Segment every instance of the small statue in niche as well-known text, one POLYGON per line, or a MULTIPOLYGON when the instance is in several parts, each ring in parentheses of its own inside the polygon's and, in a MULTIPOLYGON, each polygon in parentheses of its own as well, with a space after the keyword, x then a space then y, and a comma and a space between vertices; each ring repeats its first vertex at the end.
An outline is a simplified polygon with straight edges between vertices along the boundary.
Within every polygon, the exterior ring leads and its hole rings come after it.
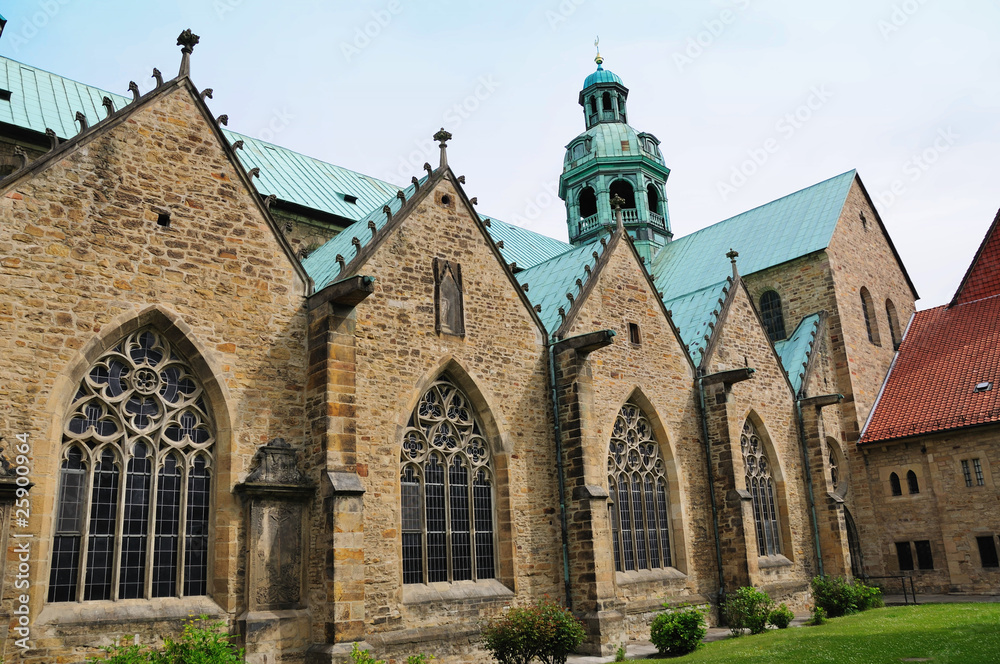
POLYGON ((436 321, 436 331, 440 333, 464 336, 464 314, 463 297, 460 265, 440 258, 434 258, 436 321))

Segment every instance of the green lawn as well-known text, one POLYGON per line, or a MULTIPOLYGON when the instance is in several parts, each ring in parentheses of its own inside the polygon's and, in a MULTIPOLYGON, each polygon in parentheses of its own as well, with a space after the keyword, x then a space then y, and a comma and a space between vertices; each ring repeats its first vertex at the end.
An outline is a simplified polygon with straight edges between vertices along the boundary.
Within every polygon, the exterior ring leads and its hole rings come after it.
POLYGON ((1000 604, 974 604, 970 603, 891 607, 835 619, 821 626, 773 630, 761 635, 740 637, 707 644, 694 653, 680 658, 631 661, 661 664, 723 663, 728 664, 897 664, 904 661, 928 661, 937 664, 1000 664, 1000 604))

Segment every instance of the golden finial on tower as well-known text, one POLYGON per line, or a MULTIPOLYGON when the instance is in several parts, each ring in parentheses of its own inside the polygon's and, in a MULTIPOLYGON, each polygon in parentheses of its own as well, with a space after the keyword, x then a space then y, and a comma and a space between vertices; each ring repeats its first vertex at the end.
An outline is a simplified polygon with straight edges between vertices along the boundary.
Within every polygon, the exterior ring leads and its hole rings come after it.
POLYGON ((603 62, 603 58, 600 53, 599 48, 599 35, 595 40, 595 48, 597 49, 597 53, 595 58, 595 62, 597 63, 599 70, 603 62))

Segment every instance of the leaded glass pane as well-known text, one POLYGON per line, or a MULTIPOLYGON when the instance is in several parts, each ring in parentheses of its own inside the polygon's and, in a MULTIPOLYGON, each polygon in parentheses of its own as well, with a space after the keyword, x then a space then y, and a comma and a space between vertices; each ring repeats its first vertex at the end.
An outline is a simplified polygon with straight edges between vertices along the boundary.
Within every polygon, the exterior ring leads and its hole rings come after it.
POLYGON ((744 425, 741 437, 741 448, 745 469, 745 475, 747 490, 751 495, 758 550, 760 556, 780 555, 780 541, 774 485, 768 456, 754 424, 748 419, 744 425))
POLYGON ((210 471, 214 431, 203 388, 183 359, 156 330, 144 329, 126 336, 93 364, 78 387, 63 429, 65 461, 60 472, 60 495, 50 577, 49 601, 76 601, 76 587, 82 577, 85 599, 128 599, 148 597, 147 585, 151 583, 153 597, 180 595, 178 562, 184 559, 184 594, 205 594, 207 589, 210 471), (85 464, 91 449, 101 454, 89 470, 85 464), (89 509, 86 547, 83 542, 83 520, 89 509), (80 551, 86 550, 85 562, 80 560, 80 551), (148 555, 151 534, 153 557, 148 555), (150 510, 155 491, 156 509, 150 510), (188 501, 182 514, 183 498, 188 501))
POLYGON ((135 445, 133 452, 133 458, 129 461, 126 475, 125 508, 123 521, 119 589, 119 599, 141 598, 144 594, 144 588, 148 534, 149 501, 151 486, 151 463, 147 443, 140 442, 135 445))
POLYGON ((184 596, 207 595, 209 507, 210 493, 210 472, 205 458, 198 454, 189 473, 187 493, 187 502, 184 575, 184 596))
POLYGON ((403 582, 412 583, 490 578, 495 577, 494 522, 494 499, 488 446, 467 396, 446 377, 434 383, 421 397, 403 434, 401 449, 401 514, 403 538, 403 582))
POLYGON ((761 317, 768 335, 772 342, 775 342, 786 338, 786 332, 782 309, 781 300, 779 294, 774 291, 767 291, 761 295, 760 302, 760 307, 761 317))
POLYGON ((166 457, 157 479, 156 531, 154 539, 152 597, 172 596, 176 594, 177 560, 179 541, 181 482, 181 471, 176 457, 172 453, 166 457))
POLYGON ((612 504, 609 512, 612 524, 612 539, 616 571, 669 567, 671 562, 665 466, 649 420, 638 406, 630 402, 621 408, 612 430, 608 459, 608 483, 612 504))
POLYGON ((116 465, 114 451, 105 448, 95 469, 91 502, 86 572, 84 591, 84 600, 102 600, 111 598, 114 543, 117 521, 119 470, 116 465))

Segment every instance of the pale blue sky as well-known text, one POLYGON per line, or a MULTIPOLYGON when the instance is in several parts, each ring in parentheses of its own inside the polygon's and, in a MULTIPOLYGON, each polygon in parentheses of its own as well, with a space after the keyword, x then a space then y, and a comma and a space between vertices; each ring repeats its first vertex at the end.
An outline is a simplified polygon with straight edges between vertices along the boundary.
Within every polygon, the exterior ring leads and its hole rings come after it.
POLYGON ((20 0, 0 5, 8 24, 0 43, 1 54, 123 95, 131 78, 147 89, 153 65, 173 76, 180 58, 175 36, 188 26, 203 39, 193 55, 192 77, 198 87, 214 87, 213 111, 230 115, 230 127, 367 174, 403 183, 434 158, 420 145, 443 124, 455 135, 448 155, 482 211, 565 240, 565 212, 555 195, 565 145, 585 127, 577 98, 582 81, 594 68, 594 36, 600 34, 605 67, 620 75, 628 87, 630 124, 658 136, 671 175, 666 189, 675 234, 681 235, 850 169, 857 167, 922 297, 921 309, 948 301, 1000 204, 1000 42, 1000 7, 992 0, 896 0, 679 2, 570 0, 528 3, 396 0, 367 2, 224 0, 134 1, 20 0))

